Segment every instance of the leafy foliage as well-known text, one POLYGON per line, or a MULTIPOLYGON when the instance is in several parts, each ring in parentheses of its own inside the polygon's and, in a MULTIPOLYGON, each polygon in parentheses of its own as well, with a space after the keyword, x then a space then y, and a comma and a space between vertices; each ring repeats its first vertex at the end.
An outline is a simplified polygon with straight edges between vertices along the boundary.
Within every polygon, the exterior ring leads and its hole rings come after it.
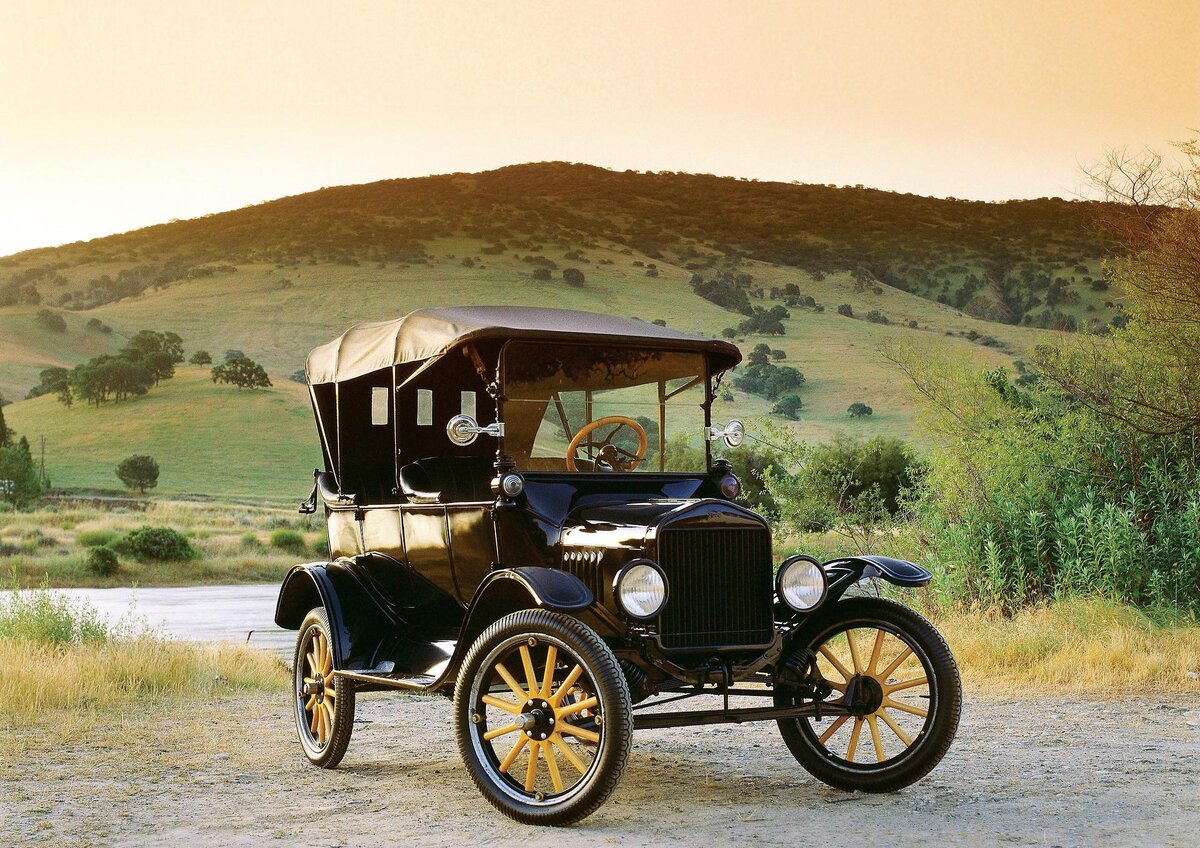
POLYGON ((90 548, 86 556, 86 564, 89 570, 102 576, 111 576, 119 570, 119 559, 117 553, 112 548, 101 545, 90 548))
POLYGON ((239 388, 261 388, 270 387, 272 383, 261 365, 245 356, 229 359, 224 363, 211 369, 213 383, 223 383, 232 384, 239 388))
POLYGON ((862 402, 854 402, 849 406, 847 411, 851 417, 860 418, 873 415, 873 408, 862 402))
POLYGON ((120 543, 120 546, 138 559, 152 561, 182 561, 197 558, 198 553, 185 536, 172 528, 144 526, 129 532, 120 543))
POLYGON ((133 455, 123 460, 116 469, 116 473, 120 480, 131 490, 136 489, 144 495, 146 490, 157 486, 160 471, 158 463, 153 457, 146 455, 133 455))
POLYGON ((0 499, 17 506, 24 506, 36 499, 42 493, 42 484, 26 437, 22 436, 19 440, 0 447, 0 480, 7 481, 4 491, 0 491, 0 499))

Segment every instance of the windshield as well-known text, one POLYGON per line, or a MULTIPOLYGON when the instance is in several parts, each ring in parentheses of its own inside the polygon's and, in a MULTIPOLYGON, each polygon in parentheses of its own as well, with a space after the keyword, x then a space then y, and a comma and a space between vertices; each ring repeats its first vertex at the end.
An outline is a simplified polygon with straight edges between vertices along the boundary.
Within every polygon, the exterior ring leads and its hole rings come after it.
POLYGON ((705 428, 706 373, 704 356, 699 353, 514 341, 505 347, 502 359, 504 394, 505 452, 512 456, 522 471, 702 471, 706 470, 705 428))

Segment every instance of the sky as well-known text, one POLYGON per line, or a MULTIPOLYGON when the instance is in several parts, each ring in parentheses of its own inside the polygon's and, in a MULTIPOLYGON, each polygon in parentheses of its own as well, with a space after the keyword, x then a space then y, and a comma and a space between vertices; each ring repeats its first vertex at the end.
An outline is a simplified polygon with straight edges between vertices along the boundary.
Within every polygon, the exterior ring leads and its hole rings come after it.
POLYGON ((474 2, 187 0, 0 0, 0 255, 224 210, 327 186, 550 160, 584 162, 620 169, 689 171, 773 180, 870 186, 913 193, 989 200, 1047 196, 1073 197, 1081 191, 1080 169, 1116 147, 1160 149, 1200 131, 1200 1, 1063 0, 831 2, 474 2))

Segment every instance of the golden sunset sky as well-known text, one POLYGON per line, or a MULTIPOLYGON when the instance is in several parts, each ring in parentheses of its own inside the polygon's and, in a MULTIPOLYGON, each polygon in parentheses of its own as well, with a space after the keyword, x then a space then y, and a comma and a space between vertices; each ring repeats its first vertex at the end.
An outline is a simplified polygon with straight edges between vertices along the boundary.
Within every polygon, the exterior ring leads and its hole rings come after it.
POLYGON ((915 193, 985 199, 1073 195, 1080 190, 1079 168, 1116 146, 1163 148, 1200 128, 1200 0, 1043 2, 610 2, 257 2, 253 0, 0 0, 0 255, 227 209, 323 186, 493 167, 538 160, 580 161, 622 169, 695 171, 775 180, 864 185, 915 193))

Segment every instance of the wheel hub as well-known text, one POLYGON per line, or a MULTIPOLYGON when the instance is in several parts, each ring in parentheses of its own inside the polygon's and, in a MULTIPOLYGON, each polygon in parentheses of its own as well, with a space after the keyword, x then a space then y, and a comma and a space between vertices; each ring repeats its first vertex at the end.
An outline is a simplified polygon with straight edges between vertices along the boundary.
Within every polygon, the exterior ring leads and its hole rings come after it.
POLYGON ((884 691, 882 686, 874 677, 865 675, 854 675, 847 684, 844 702, 853 716, 860 717, 872 714, 878 711, 884 702, 884 691))
POLYGON ((544 741, 553 733, 555 722, 555 712, 551 704, 543 699, 535 698, 527 701, 524 705, 521 714, 517 716, 514 722, 530 739, 544 741))

